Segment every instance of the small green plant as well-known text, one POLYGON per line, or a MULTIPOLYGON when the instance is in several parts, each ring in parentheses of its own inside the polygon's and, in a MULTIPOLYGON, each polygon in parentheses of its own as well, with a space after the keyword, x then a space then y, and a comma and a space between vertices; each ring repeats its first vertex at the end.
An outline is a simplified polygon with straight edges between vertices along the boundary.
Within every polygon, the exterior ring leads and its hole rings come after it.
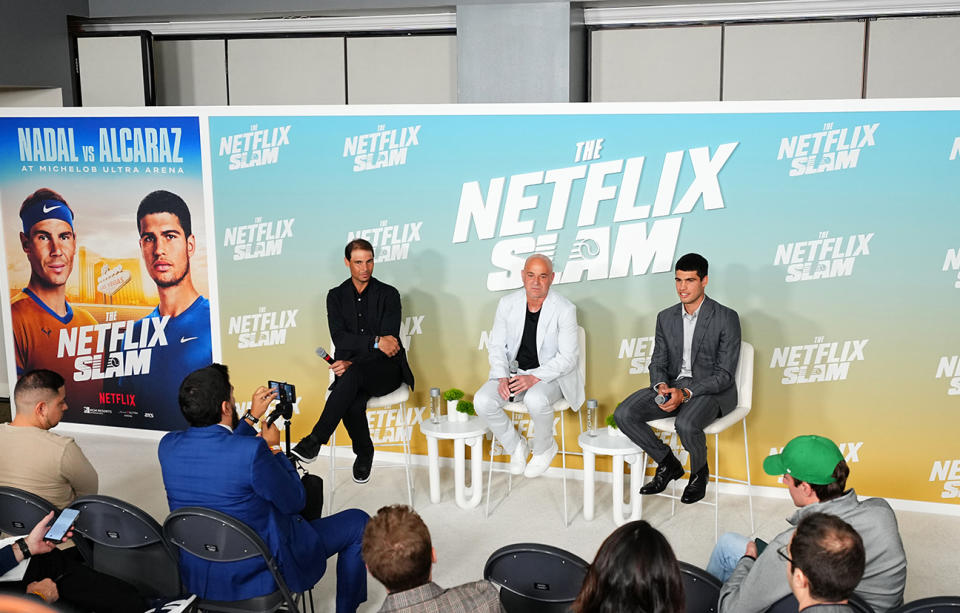
POLYGON ((466 394, 461 390, 456 388, 452 388, 445 391, 443 395, 444 400, 449 401, 459 400, 463 398, 466 394))
POLYGON ((607 416, 605 421, 606 425, 615 429, 619 429, 614 419, 614 417, 612 413, 611 415, 607 416))
POLYGON ((473 403, 469 401, 464 400, 460 400, 456 407, 457 412, 465 413, 469 415, 476 415, 473 403))

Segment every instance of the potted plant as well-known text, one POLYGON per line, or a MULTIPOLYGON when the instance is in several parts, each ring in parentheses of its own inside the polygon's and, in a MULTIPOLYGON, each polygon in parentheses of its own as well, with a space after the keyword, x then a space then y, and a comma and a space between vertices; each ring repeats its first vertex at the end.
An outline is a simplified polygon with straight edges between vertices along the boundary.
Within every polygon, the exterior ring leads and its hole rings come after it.
POLYGON ((460 414, 465 416, 476 415, 473 403, 469 401, 465 400, 459 400, 457 404, 456 411, 460 414))
POLYGON ((614 419, 613 413, 607 417, 605 421, 607 425, 607 434, 610 436, 618 436, 622 437, 626 435, 621 431, 619 429, 614 419))
POLYGON ((464 398, 465 394, 462 390, 455 388, 447 389, 443 394, 443 398, 447 403, 447 411, 448 421, 455 422, 460 421, 466 421, 467 415, 459 413, 457 409, 459 402, 464 398), (463 416, 462 420, 460 418, 461 414, 463 416))

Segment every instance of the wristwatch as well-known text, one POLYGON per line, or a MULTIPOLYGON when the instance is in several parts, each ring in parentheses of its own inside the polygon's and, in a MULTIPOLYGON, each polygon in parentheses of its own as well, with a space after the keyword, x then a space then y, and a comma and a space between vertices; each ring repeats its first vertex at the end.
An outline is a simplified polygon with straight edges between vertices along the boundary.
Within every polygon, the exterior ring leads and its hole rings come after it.
POLYGON ((21 552, 23 560, 29 559, 31 557, 31 553, 29 547, 24 538, 20 538, 15 541, 16 546, 17 545, 21 552))
POLYGON ((258 420, 253 416, 251 411, 249 409, 242 417, 243 420, 246 420, 252 427, 256 424, 258 420))
POLYGON ((378 349, 379 342, 380 338, 379 334, 378 336, 375 336, 373 347, 374 349, 378 349))

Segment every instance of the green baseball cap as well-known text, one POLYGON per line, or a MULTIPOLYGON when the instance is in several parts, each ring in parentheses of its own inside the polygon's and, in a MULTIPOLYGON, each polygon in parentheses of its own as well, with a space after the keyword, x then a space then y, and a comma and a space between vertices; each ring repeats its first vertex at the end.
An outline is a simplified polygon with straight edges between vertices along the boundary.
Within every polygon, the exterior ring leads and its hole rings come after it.
POLYGON ((774 476, 788 474, 798 480, 813 484, 824 485, 836 482, 833 473, 838 463, 844 460, 844 456, 834 442, 828 438, 816 435, 802 435, 793 439, 785 446, 780 454, 768 456, 764 461, 763 468, 766 473, 774 476))

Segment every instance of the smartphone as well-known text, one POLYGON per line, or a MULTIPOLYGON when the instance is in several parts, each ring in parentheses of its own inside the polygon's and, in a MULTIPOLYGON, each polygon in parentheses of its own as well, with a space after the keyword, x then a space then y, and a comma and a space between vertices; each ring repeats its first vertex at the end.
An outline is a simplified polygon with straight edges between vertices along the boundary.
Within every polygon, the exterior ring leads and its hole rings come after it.
POLYGON ((272 381, 268 381, 268 387, 271 389, 276 389, 278 392, 277 401, 285 403, 292 403, 296 402, 296 397, 295 386, 286 382, 272 381))
POLYGON ((75 519, 79 514, 79 510, 68 508, 63 510, 50 527, 44 537, 47 540, 57 542, 61 541, 74 523, 75 519))
POLYGON ((754 539, 757 550, 758 555, 762 554, 765 548, 767 547, 768 543, 761 539, 758 538, 754 539))

